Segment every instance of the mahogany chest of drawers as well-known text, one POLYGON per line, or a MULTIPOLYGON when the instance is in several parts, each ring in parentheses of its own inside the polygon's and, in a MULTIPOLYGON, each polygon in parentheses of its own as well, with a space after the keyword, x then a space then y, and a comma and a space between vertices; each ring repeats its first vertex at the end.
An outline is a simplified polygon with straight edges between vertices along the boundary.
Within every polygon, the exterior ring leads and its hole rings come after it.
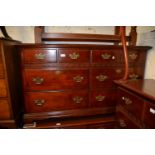
POLYGON ((19 42, 11 40, 4 39, 0 39, 0 128, 17 128, 21 126, 21 122, 22 102, 22 95, 21 82, 19 57, 18 52, 15 47, 16 44, 19 44, 19 42))
MULTIPOLYGON (((88 45, 70 44, 66 45, 58 44, 53 45, 33 44, 29 44, 25 45, 19 45, 21 60, 22 77, 23 81, 24 108, 24 128, 55 128, 56 125, 59 128, 70 128, 79 128, 75 125, 77 121, 78 125, 82 124, 81 128, 94 128, 88 122, 92 122, 92 124, 104 124, 105 120, 109 120, 107 118, 113 117, 113 121, 108 121, 114 125, 108 128, 114 128, 115 124, 116 88, 112 81, 123 77, 124 71, 124 58, 122 48, 121 46, 107 45, 88 45)), ((146 57, 146 52, 150 47, 128 47, 129 51, 129 61, 130 65, 129 72, 129 79, 139 79, 143 78, 145 61, 146 57)))
POLYGON ((116 81, 116 83, 118 86, 118 96, 117 114, 117 122, 118 128, 129 128, 133 129, 138 128, 155 128, 155 80, 151 80, 145 79, 147 80, 140 80, 120 81, 116 81))

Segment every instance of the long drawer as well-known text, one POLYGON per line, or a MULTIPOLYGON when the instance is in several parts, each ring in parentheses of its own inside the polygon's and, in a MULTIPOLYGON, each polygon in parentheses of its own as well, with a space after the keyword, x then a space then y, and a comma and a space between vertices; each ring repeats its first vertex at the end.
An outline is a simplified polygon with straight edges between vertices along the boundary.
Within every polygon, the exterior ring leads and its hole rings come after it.
POLYGON ((27 91, 36 90, 56 90, 75 89, 79 89, 83 88, 84 89, 88 88, 89 82, 89 70, 47 70, 49 69, 45 70, 41 69, 42 70, 36 69, 25 69, 24 72, 24 82, 25 88, 27 91))
POLYGON ((84 108, 88 107, 88 91, 84 91, 82 90, 80 91, 74 91, 74 92, 69 91, 65 92, 33 92, 25 93, 25 104, 26 112, 29 113, 42 112, 46 112, 60 110, 64 110, 75 109, 84 108))

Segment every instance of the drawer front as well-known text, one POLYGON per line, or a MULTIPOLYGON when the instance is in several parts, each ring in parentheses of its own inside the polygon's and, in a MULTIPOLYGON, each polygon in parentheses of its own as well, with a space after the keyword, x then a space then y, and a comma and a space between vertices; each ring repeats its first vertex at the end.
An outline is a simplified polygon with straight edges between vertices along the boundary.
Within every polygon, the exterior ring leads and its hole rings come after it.
POLYGON ((25 85, 25 89, 28 90, 61 90, 77 88, 81 89, 82 88, 88 88, 89 78, 89 70, 48 70, 30 69, 25 69, 24 71, 25 85))
POLYGON ((91 106, 94 107, 109 107, 114 106, 116 105, 115 96, 116 92, 113 90, 101 90, 103 91, 99 90, 101 91, 92 91, 91 94, 91 106))
POLYGON ((7 100, 3 99, 0 99, 0 118, 1 120, 5 119, 9 119, 11 115, 10 112, 9 104, 7 100))
POLYGON ((155 104, 154 103, 146 102, 145 104, 144 117, 144 121, 148 126, 150 128, 155 128, 155 104))
POLYGON ((6 81, 4 79, 0 79, 0 97, 7 97, 7 92, 6 85, 6 81))
POLYGON ((114 68, 107 68, 103 69, 93 69, 91 70, 91 74, 92 84, 91 82, 92 88, 111 88, 113 85, 113 80, 119 79, 123 77, 123 73, 124 73, 122 69, 120 68, 112 69, 114 68))
POLYGON ((68 50, 66 49, 62 50, 59 50, 59 55, 58 53, 59 57, 58 55, 59 61, 61 63, 89 63, 90 61, 90 52, 89 50, 85 50, 69 49, 68 50))
POLYGON ((117 113, 117 127, 121 129, 139 129, 140 127, 131 120, 121 112, 119 110, 117 113))
POLYGON ((88 104, 88 92, 86 91, 79 91, 74 92, 42 92, 44 93, 39 92, 29 93, 25 93, 25 101, 26 111, 27 113, 32 112, 46 112, 58 110, 66 110, 73 109, 86 108, 88 104))
POLYGON ((120 61, 120 55, 122 55, 122 51, 120 50, 117 51, 113 50, 92 50, 92 62, 95 63, 102 63, 108 65, 113 65, 120 61))
POLYGON ((138 119, 141 119, 142 115, 142 112, 144 107, 144 103, 143 99, 142 99, 139 97, 123 89, 119 89, 118 92, 118 103, 121 105, 127 110, 131 113, 135 115, 138 119))
POLYGON ((144 68, 142 67, 136 67, 132 68, 129 68, 129 77, 128 75, 129 79, 134 79, 132 80, 137 79, 143 79, 144 77, 144 68))
POLYGON ((55 63, 57 61, 56 54, 56 49, 45 49, 47 50, 41 49, 24 49, 22 50, 22 54, 23 62, 26 64, 33 64, 37 63, 35 64, 50 63, 55 63))
POLYGON ((144 64, 146 59, 146 51, 140 51, 132 50, 134 51, 129 51, 128 57, 129 59, 129 63, 134 65, 139 64, 144 64))

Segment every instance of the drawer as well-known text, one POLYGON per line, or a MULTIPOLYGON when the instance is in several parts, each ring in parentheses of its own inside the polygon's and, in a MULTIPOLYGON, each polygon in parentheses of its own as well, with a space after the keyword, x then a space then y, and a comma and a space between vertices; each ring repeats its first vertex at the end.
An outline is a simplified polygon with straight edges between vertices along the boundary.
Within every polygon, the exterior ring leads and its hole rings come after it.
POLYGON ((106 107, 104 108, 114 106, 116 105, 115 97, 116 95, 116 90, 101 90, 99 91, 92 91, 91 94, 91 106, 94 107, 106 107))
POLYGON ((140 64, 144 64, 146 59, 146 51, 139 51, 133 50, 128 52, 129 54, 128 53, 129 63, 133 65, 140 64))
POLYGON ((135 123, 120 111, 118 111, 117 114, 117 127, 120 129, 138 129, 141 127, 135 123))
POLYGON ((123 77, 124 72, 123 69, 118 67, 119 68, 112 68, 96 69, 92 69, 91 72, 91 77, 92 81, 91 82, 92 88, 111 88, 113 85, 113 80, 119 79, 123 77))
POLYGON ((27 113, 36 112, 48 112, 58 110, 66 110, 73 109, 86 108, 88 104, 88 92, 86 91, 77 91, 73 92, 68 91, 70 92, 39 92, 25 93, 25 101, 26 111, 27 113))
POLYGON ((120 54, 121 56, 123 52, 120 50, 92 50, 92 63, 100 63, 108 65, 113 65, 118 64, 116 63, 120 61, 120 54))
POLYGON ((0 118, 1 120, 5 119, 9 119, 11 115, 10 114, 10 110, 8 101, 5 99, 0 99, 0 118))
POLYGON ((63 50, 59 50, 59 55, 58 53, 59 57, 58 55, 59 61, 61 63, 89 63, 90 61, 90 51, 88 50, 70 49, 61 49, 63 50))
POLYGON ((5 79, 0 79, 0 97, 7 97, 7 92, 6 83, 5 79))
POLYGON ((25 69, 24 72, 25 89, 28 90, 59 90, 72 89, 74 88, 79 89, 83 88, 88 88, 89 80, 89 70, 48 70, 30 69, 25 69))
POLYGON ((144 115, 144 121, 148 126, 148 128, 155 128, 155 104, 154 103, 146 102, 145 101, 144 115))
POLYGON ((142 67, 135 67, 131 68, 130 66, 129 71, 129 77, 128 75, 129 79, 134 79, 132 80, 137 79, 143 79, 144 77, 144 68, 142 67))
POLYGON ((23 49, 22 52, 22 58, 24 63, 27 64, 33 64, 37 63, 35 64, 50 63, 55 63, 57 60, 56 53, 56 49, 23 49))
POLYGON ((132 93, 125 90, 121 88, 119 88, 118 91, 118 104, 122 105, 122 106, 136 117, 136 118, 141 119, 142 117, 142 113, 144 106, 144 100, 141 98, 137 96, 132 93))

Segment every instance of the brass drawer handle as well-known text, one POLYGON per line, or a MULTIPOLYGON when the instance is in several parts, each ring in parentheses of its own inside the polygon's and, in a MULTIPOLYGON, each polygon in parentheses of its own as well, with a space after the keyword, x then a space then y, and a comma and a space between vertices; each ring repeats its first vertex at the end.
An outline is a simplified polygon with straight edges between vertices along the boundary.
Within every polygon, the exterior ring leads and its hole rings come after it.
POLYGON ((35 58, 39 60, 41 60, 45 59, 45 54, 41 53, 37 54, 35 54, 35 58))
POLYGON ((117 69, 115 70, 117 74, 120 74, 122 71, 122 69, 117 69))
POLYGON ((34 121, 32 124, 26 124, 22 127, 25 129, 31 128, 35 128, 37 125, 36 121, 35 123, 34 121))
MULTIPOLYGON (((103 54, 101 54, 101 58, 107 60, 111 58, 113 56, 111 54, 105 53, 103 54)), ((113 58, 114 60, 114 57, 113 58)))
POLYGON ((75 60, 79 58, 81 56, 79 54, 74 52, 75 53, 69 54, 70 59, 75 60))
POLYGON ((35 84, 39 85, 43 83, 44 82, 44 78, 36 77, 37 78, 32 78, 32 80, 35 84))
POLYGON ((101 82, 106 81, 104 80, 108 79, 108 76, 104 75, 101 74, 101 75, 96 76, 96 79, 101 82))
POLYGON ((78 104, 82 102, 81 101, 84 99, 81 97, 77 96, 73 98, 74 103, 78 104))
POLYGON ((129 58, 133 60, 136 60, 138 56, 137 54, 133 53, 131 54, 129 54, 129 58))
POLYGON ((127 126, 124 120, 123 119, 119 119, 119 123, 120 127, 124 127, 122 128, 126 127, 127 127, 127 126))
POLYGON ((45 100, 43 99, 36 99, 35 101, 34 99, 34 104, 38 106, 43 106, 45 102, 45 100))
POLYGON ((74 78, 73 76, 73 80, 78 83, 83 82, 81 81, 85 78, 81 76, 75 76, 74 78))
POLYGON ((138 79, 139 77, 139 75, 132 73, 134 74, 130 74, 129 77, 129 78, 135 80, 133 79, 138 79))
POLYGON ((63 125, 59 122, 60 123, 56 123, 56 126, 59 126, 63 125))
POLYGON ((154 116, 155 112, 155 109, 151 108, 149 109, 151 110, 149 110, 151 114, 153 114, 154 116))
POLYGON ((105 98, 105 96, 99 95, 97 97, 96 95, 96 100, 100 102, 104 100, 105 98))
POLYGON ((128 105, 132 104, 132 100, 130 100, 130 99, 126 97, 122 97, 122 100, 126 103, 124 104, 128 105))

